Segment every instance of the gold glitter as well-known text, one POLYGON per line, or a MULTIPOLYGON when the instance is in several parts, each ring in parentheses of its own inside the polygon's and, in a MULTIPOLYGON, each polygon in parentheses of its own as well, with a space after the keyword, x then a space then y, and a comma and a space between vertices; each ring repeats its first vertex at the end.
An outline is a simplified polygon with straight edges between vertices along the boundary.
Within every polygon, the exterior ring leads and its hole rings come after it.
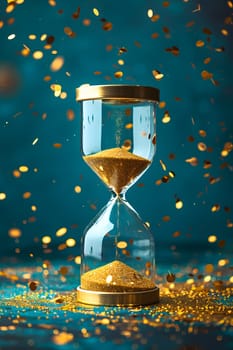
POLYGON ((168 111, 165 111, 165 112, 162 118, 162 122, 165 123, 165 124, 170 122, 171 120, 171 118, 168 111))
POLYGON ((59 228, 56 232, 56 236, 59 237, 60 237, 66 234, 67 232, 67 228, 66 227, 63 227, 59 228))
POLYGON ((155 287, 154 283, 149 279, 146 278, 135 270, 123 263, 117 260, 116 260, 108 264, 93 270, 88 271, 81 276, 81 286, 83 289, 95 291, 120 292, 139 291, 151 289, 155 287), (106 282, 107 278, 109 282, 106 282))
POLYGON ((123 76, 123 72, 122 71, 118 71, 114 73, 115 78, 122 78, 123 76))
POLYGON ((205 143, 201 142, 200 141, 197 145, 198 150, 201 151, 206 151, 207 149, 207 147, 205 143))
POLYGON ((153 10, 152 9, 148 9, 147 14, 148 17, 151 18, 153 17, 153 10))
POLYGON ((81 256, 76 256, 74 260, 75 263, 79 265, 81 264, 81 256))
POLYGON ((126 248, 127 246, 127 242, 123 241, 119 241, 118 243, 117 241, 117 248, 122 249, 126 248))
POLYGON ((52 341, 53 339, 54 344, 59 345, 65 345, 69 343, 74 340, 74 335, 71 333, 67 333, 69 332, 62 331, 57 334, 53 335, 52 341))
POLYGON ((33 54, 33 58, 37 60, 38 60, 43 58, 43 52, 41 51, 34 51, 33 54))
POLYGON ((212 206, 211 211, 214 212, 221 210, 220 209, 220 205, 218 204, 216 204, 212 206))
POLYGON ((12 238, 17 238, 21 237, 22 233, 20 229, 15 227, 11 228, 8 232, 8 235, 12 238))
POLYGON ((113 25, 112 24, 112 23, 107 21, 105 22, 104 23, 102 27, 103 30, 108 31, 112 30, 113 25))
POLYGON ((0 200, 5 200, 7 196, 6 197, 6 193, 2 192, 0 194, 0 200))
POLYGON ((152 70, 152 74, 156 80, 161 80, 164 76, 164 74, 157 70, 152 70))
POLYGON ((43 244, 47 244, 51 243, 52 240, 50 236, 43 236, 42 238, 42 242, 43 244))
POLYGON ((25 199, 29 199, 31 196, 31 192, 28 191, 23 193, 23 198, 25 199))
POLYGON ((150 163, 150 161, 144 158, 129 152, 123 148, 112 148, 114 149, 109 149, 90 155, 82 157, 86 162, 101 179, 107 185, 114 190, 118 194, 122 191, 124 187, 131 183, 134 179, 148 167, 150 163))
POLYGON ((81 193, 82 190, 80 186, 78 185, 77 184, 74 188, 74 191, 77 193, 81 193))
POLYGON ((72 238, 70 238, 66 240, 66 246, 69 247, 74 247, 76 244, 76 240, 72 238))
POLYGON ((183 202, 179 199, 177 199, 175 203, 176 210, 177 209, 179 209, 183 208, 183 202))
POLYGON ((93 13, 95 16, 99 16, 99 10, 97 8, 93 8, 93 13))
POLYGON ((64 58, 61 56, 59 56, 55 58, 50 65, 50 70, 54 72, 58 71, 63 67, 64 63, 64 58))
POLYGON ((217 241, 217 239, 216 235, 212 235, 208 236, 208 241, 209 243, 213 243, 217 241))
POLYGON ((203 47, 205 45, 204 41, 200 40, 196 41, 196 46, 199 47, 203 47))
POLYGON ((28 166, 24 165, 23 165, 18 168, 21 173, 24 173, 29 171, 29 170, 28 166))
POLYGON ((213 78, 213 74, 205 70, 204 69, 201 73, 201 76, 203 80, 213 79, 211 78, 213 78))
POLYGON ((35 281, 31 281, 31 283, 30 281, 28 285, 31 291, 35 291, 37 288, 38 284, 39 283, 35 281))
POLYGON ((162 160, 159 160, 161 166, 164 172, 165 170, 166 172, 166 166, 162 160))

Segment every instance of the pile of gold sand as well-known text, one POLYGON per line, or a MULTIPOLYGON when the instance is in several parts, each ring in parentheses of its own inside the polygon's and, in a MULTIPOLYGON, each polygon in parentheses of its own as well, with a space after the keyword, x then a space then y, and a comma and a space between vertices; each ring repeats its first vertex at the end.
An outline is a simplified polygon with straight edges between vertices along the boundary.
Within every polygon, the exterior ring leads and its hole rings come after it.
POLYGON ((85 273, 81 276, 81 288, 87 290, 107 292, 130 292, 143 291, 155 288, 155 284, 149 279, 145 277, 132 268, 125 264, 117 260, 95 269, 89 271, 85 273))

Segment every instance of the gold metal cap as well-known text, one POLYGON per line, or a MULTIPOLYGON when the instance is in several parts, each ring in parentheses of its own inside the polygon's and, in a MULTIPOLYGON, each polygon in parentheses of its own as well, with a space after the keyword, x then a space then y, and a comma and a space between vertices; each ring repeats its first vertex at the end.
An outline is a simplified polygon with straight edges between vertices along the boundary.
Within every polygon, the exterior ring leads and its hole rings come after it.
POLYGON ((138 102, 142 101, 155 102, 159 102, 160 90, 156 88, 147 86, 133 85, 91 85, 85 84, 76 89, 76 101, 81 101, 98 99, 109 100, 121 100, 128 103, 132 101, 132 102, 136 101, 138 102))
POLYGON ((149 305, 154 304, 159 302, 159 288, 157 287, 143 291, 131 292, 108 292, 92 291, 83 289, 79 286, 77 289, 77 301, 82 304, 96 305, 101 306, 101 305, 112 306, 138 306, 149 305))

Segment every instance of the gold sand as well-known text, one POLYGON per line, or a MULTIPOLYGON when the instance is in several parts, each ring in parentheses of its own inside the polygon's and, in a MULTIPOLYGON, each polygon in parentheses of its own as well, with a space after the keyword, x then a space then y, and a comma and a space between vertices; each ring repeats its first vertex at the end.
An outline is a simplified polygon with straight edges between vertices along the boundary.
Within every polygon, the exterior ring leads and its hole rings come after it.
POLYGON ((110 187, 118 194, 122 192, 123 188, 133 181, 138 175, 144 171, 151 162, 147 159, 133 154, 122 148, 115 148, 109 149, 90 155, 82 157, 86 162, 92 169, 102 180, 106 185, 110 187))
POLYGON ((130 292, 143 291, 155 288, 155 284, 149 279, 145 277, 132 268, 125 264, 117 260, 95 269, 89 271, 85 273, 81 276, 81 288, 86 290, 106 292, 130 292))

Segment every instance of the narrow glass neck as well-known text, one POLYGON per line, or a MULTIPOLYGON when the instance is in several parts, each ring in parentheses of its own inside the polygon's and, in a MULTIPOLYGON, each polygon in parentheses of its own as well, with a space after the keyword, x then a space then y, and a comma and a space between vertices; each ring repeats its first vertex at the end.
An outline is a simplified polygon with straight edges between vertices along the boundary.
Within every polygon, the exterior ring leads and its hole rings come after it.
POLYGON ((111 191, 111 199, 119 199, 125 201, 126 201, 126 191, 122 191, 122 192, 118 194, 113 191, 111 191))

